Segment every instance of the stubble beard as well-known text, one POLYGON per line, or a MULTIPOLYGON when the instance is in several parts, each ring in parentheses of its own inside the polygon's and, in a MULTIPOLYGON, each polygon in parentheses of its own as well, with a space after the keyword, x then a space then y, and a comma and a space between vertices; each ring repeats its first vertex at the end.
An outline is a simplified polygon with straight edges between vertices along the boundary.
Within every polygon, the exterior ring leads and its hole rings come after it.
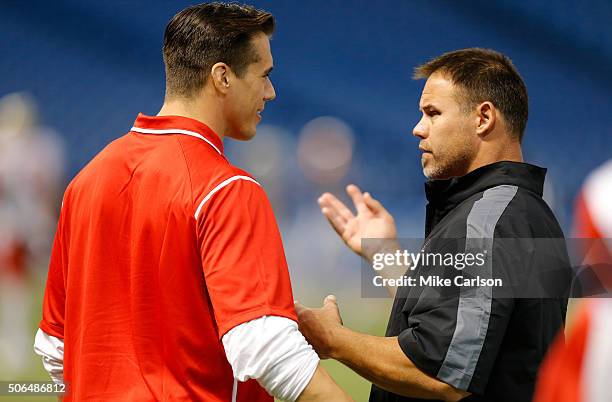
POLYGON ((428 180, 437 180, 448 179, 455 177, 462 176, 466 174, 474 155, 473 156, 474 151, 466 144, 461 144, 464 145, 454 150, 447 150, 444 156, 436 158, 433 154, 429 154, 431 159, 426 167, 423 159, 422 161, 423 173, 428 180))

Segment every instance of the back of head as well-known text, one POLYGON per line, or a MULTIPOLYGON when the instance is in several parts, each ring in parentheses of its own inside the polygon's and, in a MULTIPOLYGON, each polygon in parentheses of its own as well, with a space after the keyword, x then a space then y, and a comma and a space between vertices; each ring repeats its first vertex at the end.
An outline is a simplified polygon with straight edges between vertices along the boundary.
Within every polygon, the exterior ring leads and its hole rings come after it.
POLYGON ((518 72, 508 57, 494 50, 475 48, 468 48, 443 54, 416 68, 414 76, 415 79, 426 79, 435 73, 441 73, 453 82, 460 90, 460 102, 467 112, 482 102, 489 101, 501 112, 507 125, 507 129, 512 135, 521 140, 527 123, 528 115, 528 98, 526 86, 518 72))
POLYGON ((269 36, 273 33, 275 25, 274 17, 269 13, 247 5, 219 3, 215 2, 196 5, 186 8, 174 16, 166 27, 164 37, 163 54, 166 72, 166 96, 188 98, 192 96, 204 87, 212 66, 218 62, 223 62, 230 66, 236 75, 240 77, 246 70, 249 64, 257 61, 257 54, 251 47, 250 39, 260 32, 269 36))

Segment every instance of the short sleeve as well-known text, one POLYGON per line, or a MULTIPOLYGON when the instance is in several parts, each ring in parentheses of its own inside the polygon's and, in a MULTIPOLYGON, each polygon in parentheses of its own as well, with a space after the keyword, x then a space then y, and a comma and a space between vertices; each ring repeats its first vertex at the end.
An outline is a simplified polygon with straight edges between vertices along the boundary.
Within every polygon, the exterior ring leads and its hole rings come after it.
POLYGON ((60 339, 64 339, 64 323, 66 296, 64 275, 67 267, 67 250, 65 246, 64 235, 64 211, 62 208, 53 244, 43 302, 43 310, 42 319, 39 326, 44 332, 60 339))
POLYGON ((266 315, 284 317, 297 321, 288 269, 280 235, 272 209, 264 191, 258 183, 248 177, 226 180, 222 188, 218 188, 203 205, 197 218, 197 228, 198 244, 200 250, 206 287, 210 297, 220 337, 237 325, 266 315))
MULTIPOLYGON (((496 297, 491 287, 465 286, 453 286, 442 290, 429 287, 424 287, 417 303, 409 312, 403 311, 408 316, 408 327, 397 336, 401 348, 410 360, 421 370, 429 375, 455 387, 479 395, 484 393, 514 308, 514 299, 496 297)), ((456 278, 468 277, 467 270, 459 271, 449 267, 443 268, 432 268, 431 274, 447 278, 454 282, 456 278)), ((447 247, 442 251, 458 253, 454 246, 447 247)), ((490 254, 485 261, 492 264, 493 259, 490 254)), ((461 242, 452 242, 459 247, 461 242)), ((465 247, 457 250, 467 251, 465 247)))

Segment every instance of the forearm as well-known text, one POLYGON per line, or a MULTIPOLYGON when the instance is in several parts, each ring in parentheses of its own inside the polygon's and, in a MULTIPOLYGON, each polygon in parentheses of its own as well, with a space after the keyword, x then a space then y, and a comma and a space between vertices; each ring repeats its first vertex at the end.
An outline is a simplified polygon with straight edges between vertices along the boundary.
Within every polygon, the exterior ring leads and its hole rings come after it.
POLYGON ((339 327, 335 333, 331 353, 331 357, 343 363, 365 378, 381 388, 403 396, 426 399, 459 400, 468 394, 458 390, 426 374, 416 367, 400 348, 397 337, 379 337, 358 333, 345 327, 339 327))
POLYGON ((335 382, 323 368, 319 364, 312 378, 297 400, 297 402, 333 401, 342 402, 351 402, 353 401, 335 382))

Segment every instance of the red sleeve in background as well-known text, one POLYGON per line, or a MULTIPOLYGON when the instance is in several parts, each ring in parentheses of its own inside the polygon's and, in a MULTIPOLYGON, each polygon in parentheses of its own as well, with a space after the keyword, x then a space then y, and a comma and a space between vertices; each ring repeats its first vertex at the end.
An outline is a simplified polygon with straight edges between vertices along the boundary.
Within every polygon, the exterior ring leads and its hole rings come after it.
POLYGON ((597 228, 595 223, 593 220, 585 199, 584 190, 579 195, 575 203, 574 230, 574 236, 581 238, 599 238, 603 237, 597 228))
POLYGON ((590 319, 587 308, 583 306, 565 342, 563 333, 559 334, 550 349, 540 368, 537 386, 535 391, 534 402, 578 402, 582 400, 581 394, 583 378, 582 376, 584 359, 587 346, 590 319))

